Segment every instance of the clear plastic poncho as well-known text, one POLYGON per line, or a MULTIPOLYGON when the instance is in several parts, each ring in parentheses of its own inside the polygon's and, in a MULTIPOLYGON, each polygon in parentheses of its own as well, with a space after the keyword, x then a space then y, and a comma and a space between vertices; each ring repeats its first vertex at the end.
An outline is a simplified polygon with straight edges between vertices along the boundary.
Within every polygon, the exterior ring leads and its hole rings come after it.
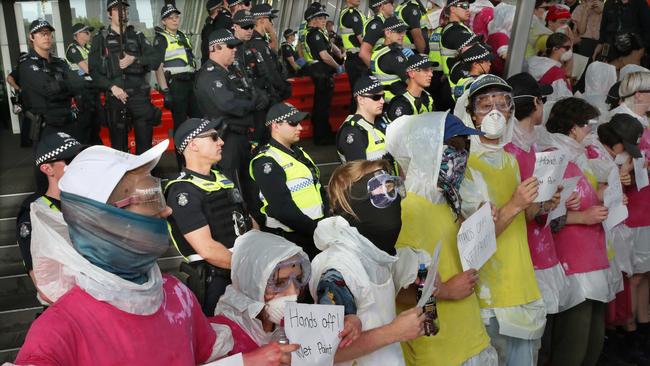
MULTIPOLYGON (((609 121, 609 107, 606 100, 609 89, 616 83, 617 79, 615 66, 597 61, 590 64, 587 68, 585 74, 585 90, 584 94, 576 93, 576 96, 583 99, 598 109, 600 113, 598 120, 600 125, 601 124, 609 121)), ((594 127, 591 132, 595 132, 596 128, 594 127)))

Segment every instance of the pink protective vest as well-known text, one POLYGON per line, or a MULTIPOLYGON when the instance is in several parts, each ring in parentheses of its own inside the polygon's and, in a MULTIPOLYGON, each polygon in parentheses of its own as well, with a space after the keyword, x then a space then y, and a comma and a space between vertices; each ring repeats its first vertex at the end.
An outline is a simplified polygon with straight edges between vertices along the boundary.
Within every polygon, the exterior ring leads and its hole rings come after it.
MULTIPOLYGON (((625 222, 627 226, 632 228, 639 227, 650 226, 650 216, 647 211, 647 207, 650 202, 650 186, 644 188, 640 191, 637 190, 634 179, 632 179, 632 185, 625 187, 625 192, 628 197, 629 201, 627 206, 629 215, 625 222)), ((650 161, 650 128, 645 128, 639 146, 641 150, 645 152, 646 160, 650 161)))
MULTIPOLYGON (((558 233, 554 233, 553 236, 559 260, 563 267, 567 275, 578 273, 585 273, 608 268, 609 264, 606 247, 605 234, 602 224, 589 225, 572 224, 564 226, 558 233)), ((600 203, 594 188, 589 182, 584 174, 575 163, 570 162, 564 175, 564 178, 580 177, 577 187, 581 200, 579 212, 600 203)))
POLYGON ((208 318, 209 322, 228 326, 231 330, 233 339, 234 340, 233 349, 228 354, 229 356, 239 353, 246 353, 254 351, 260 347, 250 336, 247 332, 242 329, 238 324, 224 315, 220 314, 213 317, 208 318))
POLYGON ((569 90, 572 91, 572 86, 567 80, 567 76, 565 70, 558 66, 553 66, 540 78, 539 83, 543 85, 550 85, 557 80, 564 80, 569 90))
MULTIPOLYGON (((539 225, 535 220, 527 221, 527 232, 528 244, 533 265, 535 270, 540 270, 552 267, 559 262, 550 228, 543 225, 539 225)), ((535 151, 533 147, 527 152, 521 149, 512 143, 509 143, 503 148, 517 159, 520 171, 521 182, 533 175, 535 163, 535 151)))

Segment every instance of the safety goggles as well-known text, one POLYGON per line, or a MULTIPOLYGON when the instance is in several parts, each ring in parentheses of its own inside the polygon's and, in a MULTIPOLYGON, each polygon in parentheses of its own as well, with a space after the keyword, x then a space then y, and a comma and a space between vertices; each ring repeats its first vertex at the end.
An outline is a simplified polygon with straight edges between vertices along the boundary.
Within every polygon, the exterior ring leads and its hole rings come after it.
POLYGON ((384 93, 379 93, 381 94, 363 95, 361 95, 362 97, 371 99, 374 101, 378 101, 384 98, 384 93))
POLYGON ((458 7, 467 10, 471 7, 470 6, 469 2, 462 2, 458 3, 450 6, 454 7, 458 7))
POLYGON ((214 131, 209 133, 197 135, 195 138, 210 138, 213 142, 217 142, 221 136, 220 135, 218 132, 214 131))
POLYGON ((527 95, 519 95, 517 96, 513 96, 513 101, 514 99, 527 98, 532 98, 536 101, 535 102, 542 104, 546 103, 546 98, 545 96, 527 95))
POLYGON ((369 199, 372 205, 377 208, 386 208, 396 199, 398 195, 404 198, 406 194, 406 191, 402 179, 397 176, 392 176, 383 170, 379 170, 371 174, 373 175, 367 179, 366 192, 362 193, 352 191, 350 195, 352 199, 359 200, 369 199))
POLYGON ((159 178, 148 175, 135 182, 136 187, 133 194, 130 196, 115 202, 111 204, 117 208, 122 208, 133 205, 145 205, 157 210, 160 212, 166 208, 166 202, 161 185, 161 179, 159 178))
POLYGON ((474 105, 474 110, 476 114, 480 115, 484 115, 490 112, 491 110, 496 109, 503 113, 511 111, 514 105, 512 97, 510 93, 506 92, 492 92, 490 93, 483 94, 475 98, 474 105))
POLYGON ((291 284, 295 285, 295 290, 299 291, 308 284, 311 274, 311 267, 308 259, 301 255, 297 255, 281 262, 276 266, 267 282, 267 291, 275 293, 280 293, 288 289, 291 284), (293 272, 287 277, 280 277, 279 274, 281 270, 287 268, 300 268, 301 273, 298 275, 293 272))

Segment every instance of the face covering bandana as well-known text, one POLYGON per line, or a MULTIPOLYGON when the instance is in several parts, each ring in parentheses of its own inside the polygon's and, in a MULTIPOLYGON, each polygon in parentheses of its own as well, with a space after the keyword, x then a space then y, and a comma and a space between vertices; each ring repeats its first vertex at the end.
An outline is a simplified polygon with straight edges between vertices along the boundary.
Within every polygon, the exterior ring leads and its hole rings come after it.
POLYGON ((506 128, 506 120, 504 115, 497 109, 493 109, 486 115, 484 117, 481 124, 480 129, 482 131, 485 133, 485 137, 489 139, 497 139, 501 137, 504 133, 506 128))
POLYGON ((630 160, 631 156, 627 152, 623 152, 621 153, 616 155, 615 160, 614 159, 615 164, 619 165, 619 166, 624 164, 630 160))
POLYGON ((399 184, 395 185, 396 178, 380 170, 366 175, 352 185, 349 203, 357 217, 345 215, 350 225, 357 228, 360 233, 369 240, 378 248, 391 255, 397 254, 394 247, 401 228, 401 209, 400 205, 402 194, 399 184), (383 184, 375 187, 378 182, 383 182, 383 184), (377 194, 380 190, 384 194, 377 194))
POLYGON ((93 264, 108 272, 135 283, 141 284, 147 281, 147 273, 152 268, 156 261, 169 248, 169 243, 166 220, 141 215, 73 194, 62 192, 61 196, 63 216, 69 228, 69 235, 75 249, 85 258, 93 264))
POLYGON ((297 302, 297 295, 290 295, 288 296, 278 297, 273 299, 266 303, 265 310, 267 314, 270 321, 279 326, 284 318, 284 313, 287 302, 297 302))
POLYGON ((452 147, 445 145, 443 151, 438 182, 438 186, 441 190, 447 202, 457 216, 459 218, 462 201, 458 191, 463 180, 468 158, 467 150, 459 151, 452 147))
POLYGON ((570 51, 567 51, 560 56, 560 60, 563 62, 565 62, 569 61, 573 57, 573 53, 572 50, 568 50, 570 51))

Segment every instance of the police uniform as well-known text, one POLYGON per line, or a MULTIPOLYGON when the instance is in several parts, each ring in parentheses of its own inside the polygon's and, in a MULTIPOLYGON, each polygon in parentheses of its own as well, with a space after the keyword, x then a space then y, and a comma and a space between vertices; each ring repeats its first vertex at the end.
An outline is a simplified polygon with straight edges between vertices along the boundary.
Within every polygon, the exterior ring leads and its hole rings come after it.
POLYGON ((464 24, 459 22, 451 22, 442 29, 440 45, 441 45, 441 62, 444 75, 449 75, 450 70, 461 49, 479 41, 480 37, 474 34, 472 30, 464 24))
MULTIPOLYGON (((167 218, 170 235, 175 246, 187 263, 181 266, 181 270, 189 275, 188 284, 199 300, 206 315, 212 316, 218 300, 230 283, 230 271, 207 263, 183 236, 208 225, 211 237, 228 248, 232 248, 236 238, 252 228, 251 222, 240 192, 233 182, 217 169, 211 170, 208 176, 184 168, 178 176, 167 183, 165 187, 165 195, 168 204, 172 209, 172 214, 167 218)), ((177 131, 173 139, 180 154, 194 137, 208 130, 220 128, 218 122, 196 119, 189 119, 177 131)))
MULTIPOLYGON (((260 211, 266 218, 266 226, 269 230, 286 238, 302 247, 311 259, 319 252, 316 248, 313 241, 313 233, 317 225, 317 221, 325 216, 328 206, 326 193, 320 182, 320 171, 309 155, 299 146, 293 145, 289 148, 272 138, 270 142, 261 148, 259 152, 251 161, 249 173, 258 185, 263 205, 260 211)), ((293 106, 281 103, 272 107, 267 116, 267 124, 285 121, 298 122, 306 117, 306 113, 297 111, 293 106)))
POLYGON ((400 19, 408 25, 408 31, 404 38, 404 47, 408 47, 416 51, 415 43, 410 32, 413 29, 419 29, 421 30, 425 46, 424 54, 428 54, 429 50, 428 43, 428 30, 430 28, 426 9, 419 0, 404 0, 395 10, 395 12, 400 19))
MULTIPOLYGON (((21 89, 21 97, 24 104, 25 114, 31 122, 30 131, 32 140, 37 141, 43 136, 61 131, 76 136, 76 116, 71 109, 72 97, 83 89, 83 79, 71 71, 66 61, 60 58, 50 55, 49 59, 41 57, 33 48, 19 60, 18 71, 21 89)), ((54 29, 46 20, 35 20, 30 25, 30 35, 44 28, 54 29)))
POLYGON ((289 57, 293 57, 295 63, 300 67, 299 60, 300 57, 297 51, 295 46, 287 42, 286 38, 297 33, 291 29, 287 29, 283 34, 285 41, 281 42, 279 55, 284 65, 284 67, 287 72, 287 77, 290 78, 300 76, 301 69, 295 70, 292 65, 288 62, 289 57))
MULTIPOLYGON (((70 44, 66 50, 66 58, 71 70, 75 72, 85 80, 83 92, 76 94, 74 98, 78 112, 78 137, 81 142, 87 144, 102 144, 99 134, 100 130, 100 115, 99 110, 100 102, 99 91, 95 88, 90 75, 82 70, 78 65, 80 62, 87 61, 90 50, 90 42, 82 46, 75 40, 70 44)), ((87 32, 92 33, 95 28, 78 23, 72 26, 73 35, 82 32, 87 32)))
MULTIPOLYGON (((373 51, 370 61, 370 70, 375 77, 380 81, 384 88, 385 94, 384 100, 389 103, 393 97, 404 92, 406 87, 404 81, 408 78, 406 74, 406 62, 408 55, 414 53, 409 49, 405 49, 396 43, 388 45, 384 45, 373 51)), ((384 23, 384 28, 398 32, 405 31, 407 26, 402 21, 395 17, 391 17, 384 23)))
MULTIPOLYGON (((401 94, 394 97, 389 104, 386 110, 386 118, 389 123, 401 116, 406 115, 416 115, 434 111, 434 102, 432 97, 426 90, 422 90, 419 96, 414 96, 407 90, 401 94)), ((433 66, 427 56, 418 54, 408 58, 406 69, 408 71, 414 71, 422 69, 429 69, 433 66)))
MULTIPOLYGON (((232 26, 231 13, 226 9, 220 8, 214 18, 208 16, 206 19, 200 35, 201 43, 201 62, 202 66, 209 58, 209 37, 212 32, 217 29, 217 26, 231 30, 232 30, 232 26)), ((207 12, 223 3, 223 1, 221 0, 208 0, 206 6, 207 12)))
POLYGON ((347 7, 341 11, 339 18, 339 32, 346 54, 345 65, 345 69, 347 73, 351 91, 356 82, 363 73, 368 73, 368 68, 360 58, 359 53, 361 45, 358 37, 363 38, 364 26, 367 21, 365 16, 355 7, 347 7))
MULTIPOLYGON (((367 19, 364 25, 363 38, 363 42, 367 43, 372 45, 372 51, 374 51, 380 47, 384 44, 384 23, 386 19, 383 14, 377 13, 373 18, 367 19)), ((377 8, 389 0, 373 0, 370 4, 370 8, 377 8)))
MULTIPOLYGON (((133 127, 135 133, 136 155, 144 152, 152 146, 153 126, 160 124, 161 110, 153 106, 150 99, 150 87, 146 78, 151 70, 155 70, 160 66, 160 60, 155 50, 142 32, 137 32, 130 26, 125 27, 124 35, 121 35, 110 27, 101 31, 93 39, 89 59, 89 69, 92 78, 97 87, 106 92, 106 104, 108 111, 107 119, 112 147, 118 150, 128 151, 128 128, 133 127), (128 94, 127 102, 123 103, 110 92, 111 86, 118 86, 128 94), (121 52, 135 57, 135 61, 124 70, 119 67, 121 52)), ((107 10, 118 5, 118 0, 107 0, 107 10)), ((121 0, 123 6, 128 6, 127 1, 121 0)))
MULTIPOLYGON (((162 62, 163 67, 169 90, 165 92, 171 96, 171 103, 170 107, 174 124, 174 133, 186 119, 196 117, 200 115, 193 89, 196 69, 196 64, 190 39, 182 32, 179 29, 175 34, 162 29, 158 29, 154 41, 154 46, 162 62)), ((173 4, 166 4, 161 11, 161 20, 174 13, 181 14, 173 4)))
MULTIPOLYGON (((451 92, 452 98, 456 100, 461 97, 464 92, 469 89, 474 80, 481 75, 470 75, 471 66, 473 62, 490 61, 493 57, 492 53, 481 43, 475 43, 458 56, 458 57, 450 72, 448 80, 451 92)), ((485 70, 485 73, 489 73, 489 70, 485 70)))

